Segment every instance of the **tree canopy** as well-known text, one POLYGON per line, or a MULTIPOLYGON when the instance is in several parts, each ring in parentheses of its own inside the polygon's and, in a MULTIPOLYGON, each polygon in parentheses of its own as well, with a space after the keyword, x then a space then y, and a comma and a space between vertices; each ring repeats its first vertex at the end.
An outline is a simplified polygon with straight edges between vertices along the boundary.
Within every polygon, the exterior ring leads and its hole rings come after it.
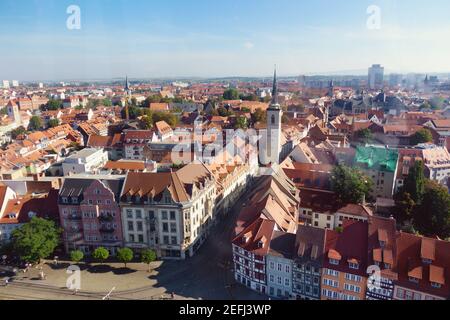
POLYGON ((75 251, 71 251, 70 254, 71 261, 76 262, 74 263, 79 263, 84 257, 84 253, 80 250, 73 250, 75 251))
POLYGON ((223 94, 223 98, 226 100, 238 100, 240 97, 239 91, 235 89, 231 88, 229 89, 227 89, 223 94))
POLYGON ((40 117, 36 116, 32 116, 30 119, 28 127, 28 130, 33 131, 34 131, 38 130, 42 128, 42 122, 40 117))
POLYGON ((50 119, 48 123, 48 126, 51 128, 57 127, 60 124, 59 119, 55 118, 51 119, 50 119))
POLYGON ((12 241, 15 250, 23 261, 35 263, 50 256, 53 253, 59 242, 59 236, 61 231, 57 229, 54 222, 49 220, 33 217, 30 222, 23 225, 12 232, 12 241))
POLYGON ((356 135, 357 139, 358 139, 364 143, 368 143, 373 137, 373 135, 371 131, 367 128, 363 129, 362 129, 356 132, 356 135))
POLYGON ((50 99, 44 107, 45 110, 57 110, 61 109, 63 105, 61 100, 51 99, 50 99))
POLYGON ((419 205, 422 201, 425 191, 425 184, 424 165, 422 161, 417 161, 411 169, 405 181, 404 186, 404 192, 410 195, 415 204, 419 205))
POLYGON ((415 145, 423 143, 428 143, 433 141, 433 137, 431 131, 428 129, 424 128, 422 129, 421 129, 411 136, 411 144, 415 145))
POLYGON ((155 251, 150 249, 145 249, 147 250, 143 250, 141 254, 141 261, 144 263, 148 265, 148 271, 150 271, 150 264, 155 261, 156 261, 157 257, 157 256, 155 251))
POLYGON ((369 197, 373 183, 371 179, 365 176, 361 171, 356 168, 348 167, 344 165, 338 165, 333 169, 330 181, 332 189, 337 195, 341 203, 345 204, 350 203, 358 204, 362 202, 369 197))
POLYGON ((415 208, 413 215, 413 224, 415 229, 427 236, 438 236, 442 238, 446 238, 450 237, 450 196, 446 188, 433 181, 427 181, 423 198, 422 203, 415 208))
POLYGON ((109 251, 103 247, 98 247, 100 248, 95 249, 92 255, 94 259, 99 260, 101 264, 109 258, 109 251))
POLYGON ((117 253, 117 257, 119 261, 123 262, 125 265, 126 268, 127 264, 127 263, 131 262, 134 256, 133 252, 131 249, 127 248, 121 248, 123 249, 118 249, 117 253))

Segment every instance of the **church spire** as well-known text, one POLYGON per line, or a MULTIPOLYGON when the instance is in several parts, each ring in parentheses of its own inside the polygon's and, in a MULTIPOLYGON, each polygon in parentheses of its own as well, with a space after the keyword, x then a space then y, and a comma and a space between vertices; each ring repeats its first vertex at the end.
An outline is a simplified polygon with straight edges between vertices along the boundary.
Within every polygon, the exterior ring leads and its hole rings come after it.
POLYGON ((279 109, 278 92, 277 75, 277 70, 275 65, 274 73, 273 86, 272 92, 272 96, 271 107, 278 107, 279 109))
POLYGON ((126 88, 124 88, 127 93, 129 93, 130 89, 129 81, 128 80, 128 76, 126 76, 125 87, 126 88))

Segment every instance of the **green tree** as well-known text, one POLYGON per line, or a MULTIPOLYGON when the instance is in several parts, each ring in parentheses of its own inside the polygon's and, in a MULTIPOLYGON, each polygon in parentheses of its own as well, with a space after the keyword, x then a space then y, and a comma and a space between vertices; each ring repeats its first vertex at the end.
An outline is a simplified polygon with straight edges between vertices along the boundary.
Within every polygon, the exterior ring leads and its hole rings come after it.
POLYGON ((152 114, 153 122, 154 123, 161 121, 164 121, 173 127, 177 125, 178 121, 178 116, 172 113, 162 112, 155 112, 152 114))
POLYGON ((259 101, 259 99, 257 95, 255 94, 250 94, 248 95, 242 94, 238 97, 242 100, 245 101, 259 101))
POLYGON ((51 128, 57 127, 60 124, 59 119, 55 118, 51 119, 50 119, 48 123, 48 126, 51 128))
POLYGON ((219 116, 224 117, 232 116, 234 114, 233 112, 229 110, 224 107, 220 107, 217 109, 219 116))
POLYGON ((247 129, 248 127, 248 123, 247 118, 243 116, 239 116, 238 118, 237 116, 236 122, 234 128, 237 129, 247 129))
POLYGON ((396 204, 395 216, 396 220, 400 223, 403 223, 407 221, 411 221, 412 217, 415 207, 416 204, 409 193, 405 192, 401 192, 396 195, 395 195, 394 199, 396 204))
POLYGON ((363 129, 362 129, 356 132, 356 135, 357 139, 358 139, 364 143, 368 143, 373 137, 372 132, 367 128, 363 129))
POLYGON ((140 119, 139 126, 142 130, 148 130, 152 128, 153 126, 153 121, 151 116, 145 115, 140 119))
POLYGON ((405 182, 403 189, 404 192, 409 194, 412 199, 416 205, 420 205, 422 201, 425 191, 425 184, 424 165, 422 161, 417 161, 413 167, 410 170, 405 182))
POLYGON ((226 100, 238 100, 240 96, 238 90, 231 88, 229 89, 227 89, 223 94, 223 98, 226 100))
POLYGON ((63 105, 61 101, 59 100, 54 99, 50 99, 44 107, 45 110, 57 110, 61 109, 63 105))
POLYGON ((99 260, 101 264, 105 262, 109 257, 109 251, 103 247, 98 247, 100 248, 95 249, 92 255, 94 259, 99 260))
POLYGON ((32 116, 30 119, 28 127, 28 130, 33 131, 34 131, 38 130, 42 128, 42 122, 40 117, 36 116, 32 116))
POLYGON ((413 214, 413 224, 415 229, 427 236, 434 236, 436 235, 444 239, 450 236, 450 196, 446 187, 440 185, 436 182, 432 181, 428 181, 425 187, 425 191, 421 205, 417 206, 413 214))
POLYGON ((117 251, 117 256, 118 260, 124 263, 126 269, 128 263, 133 260, 134 255, 132 250, 128 248, 122 248, 117 251))
POLYGON ((48 257, 53 253, 59 242, 60 230, 56 227, 54 222, 49 220, 33 217, 30 222, 23 225, 12 232, 12 240, 15 252, 19 255, 22 261, 34 263, 40 263, 41 259, 44 259, 48 257))
POLYGON ((75 251, 71 251, 70 254, 71 261, 72 261, 77 264, 81 261, 82 261, 84 257, 84 253, 80 250, 73 250, 75 251))
POLYGON ((428 143, 433 141, 433 137, 431 131, 428 129, 424 128, 422 129, 421 129, 411 136, 411 141, 410 141, 412 145, 417 145, 423 143, 428 143))
MULTIPOLYGON (((143 115, 143 109, 135 106, 131 106, 131 104, 128 109, 129 109, 129 115, 130 119, 135 119, 143 115)), ((124 120, 126 118, 126 114, 125 109, 124 107, 121 111, 121 115, 124 120)))
POLYGON ((104 98, 102 102, 103 106, 107 107, 111 107, 112 105, 112 101, 108 98, 104 98))
POLYGON ((358 204, 363 202, 366 199, 368 199, 373 183, 371 179, 367 177, 360 171, 356 168, 351 168, 344 165, 339 165, 333 168, 330 180, 332 189, 337 195, 342 204, 353 203, 358 204))
POLYGON ((143 250, 141 254, 141 259, 142 263, 144 263, 148 265, 148 272, 150 272, 150 266, 152 262, 156 261, 157 257, 156 253, 155 251, 150 249, 145 249, 147 250, 143 250))
POLYGON ((251 114, 252 120, 253 123, 262 122, 266 122, 267 119, 266 112, 259 108, 257 108, 254 113, 251 114))
POLYGON ((27 133, 27 130, 22 126, 21 126, 17 128, 12 130, 11 133, 11 138, 13 139, 17 139, 18 136, 22 135, 27 133))

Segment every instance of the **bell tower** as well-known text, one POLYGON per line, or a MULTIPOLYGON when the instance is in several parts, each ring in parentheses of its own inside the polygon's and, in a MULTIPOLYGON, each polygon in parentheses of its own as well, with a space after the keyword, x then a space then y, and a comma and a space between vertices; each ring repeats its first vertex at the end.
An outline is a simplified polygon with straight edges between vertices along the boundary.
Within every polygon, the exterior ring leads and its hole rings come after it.
POLYGON ((278 98, 277 71, 275 66, 273 85, 272 95, 272 99, 269 107, 267 110, 267 157, 270 163, 275 164, 279 164, 280 159, 281 147, 281 136, 282 110, 279 103, 278 98))

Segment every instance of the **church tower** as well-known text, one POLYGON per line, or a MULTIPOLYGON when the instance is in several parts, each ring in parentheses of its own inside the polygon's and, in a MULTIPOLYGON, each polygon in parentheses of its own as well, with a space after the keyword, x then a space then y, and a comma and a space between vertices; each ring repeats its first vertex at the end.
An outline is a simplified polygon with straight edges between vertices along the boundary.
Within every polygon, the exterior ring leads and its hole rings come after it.
POLYGON ((131 91, 127 75, 126 77, 124 90, 125 92, 125 112, 126 120, 128 123, 130 119, 129 114, 129 105, 131 97, 131 91))
POLYGON ((282 111, 278 99, 277 73, 275 68, 274 75, 272 95, 272 99, 269 107, 267 110, 267 156, 270 163, 275 164, 279 164, 280 159, 281 147, 281 135, 282 111))

